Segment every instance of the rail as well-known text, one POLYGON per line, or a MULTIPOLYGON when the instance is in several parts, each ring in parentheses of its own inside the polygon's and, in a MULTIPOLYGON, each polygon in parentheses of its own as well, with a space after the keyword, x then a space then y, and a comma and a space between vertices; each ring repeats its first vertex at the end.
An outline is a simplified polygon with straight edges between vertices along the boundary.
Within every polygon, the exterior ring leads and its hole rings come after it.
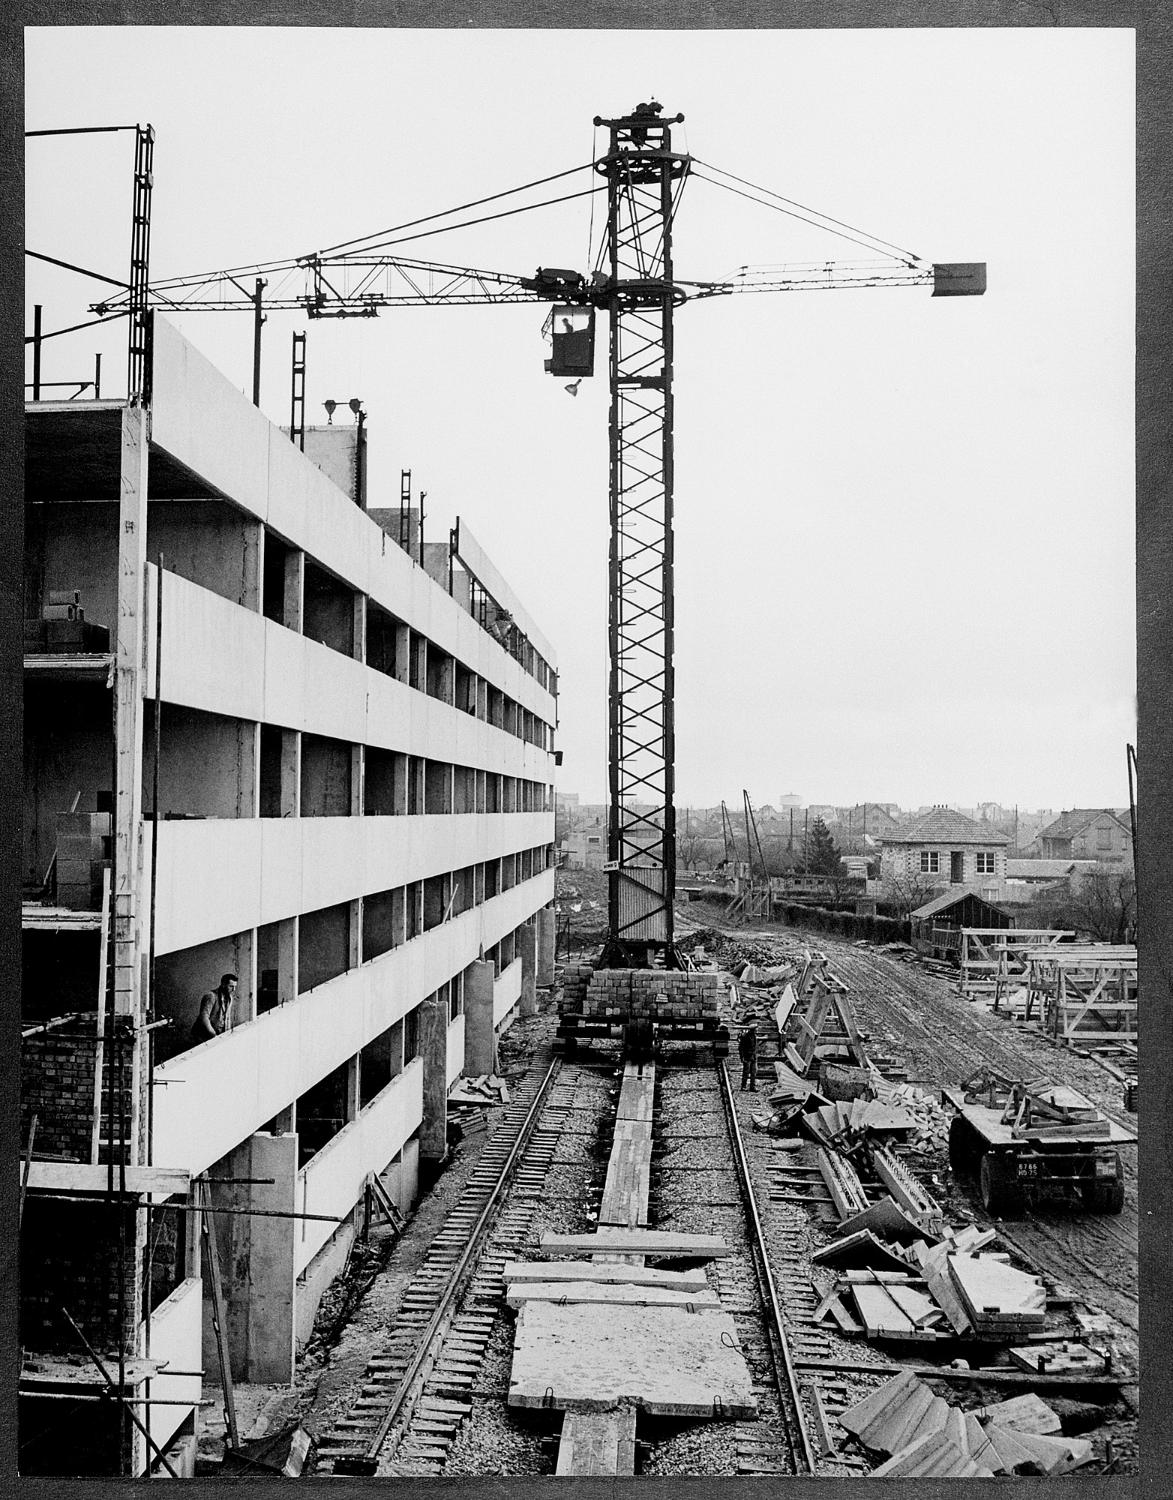
POLYGON ((804 1419, 804 1410, 794 1362, 786 1334, 774 1276, 770 1266, 765 1238, 736 1111, 726 1063, 722 1059, 716 1066, 745 1205, 752 1225, 755 1259, 764 1299, 768 1307, 771 1352, 779 1391, 793 1406, 798 1443, 791 1438, 792 1452, 797 1464, 800 1455, 807 1472, 816 1474, 817 1466, 804 1419))
POLYGON ((550 1089, 561 1067, 561 1059, 555 1058, 541 1081, 493 1186, 471 1229, 434 1311, 420 1336, 417 1348, 395 1390, 377 1429, 360 1458, 346 1463, 342 1472, 373 1474, 379 1454, 396 1423, 403 1414, 420 1373, 450 1312, 463 1292, 475 1266, 475 1257, 488 1231, 533 1132, 550 1089))

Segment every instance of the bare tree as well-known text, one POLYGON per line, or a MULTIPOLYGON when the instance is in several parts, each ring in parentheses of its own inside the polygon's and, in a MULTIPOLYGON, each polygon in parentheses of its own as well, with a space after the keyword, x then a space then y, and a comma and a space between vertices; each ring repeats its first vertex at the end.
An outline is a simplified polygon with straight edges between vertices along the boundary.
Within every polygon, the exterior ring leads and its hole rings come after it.
POLYGON ((939 887, 920 871, 907 871, 900 874, 890 873, 883 878, 883 899, 895 908, 901 917, 907 918, 913 912, 930 900, 939 887))
POLYGON ((1100 865, 1086 874, 1073 878, 1067 888, 1050 892, 1036 903, 1036 909, 1051 925, 1072 928, 1079 934, 1096 941, 1119 944, 1136 941, 1136 889, 1134 875, 1100 865))

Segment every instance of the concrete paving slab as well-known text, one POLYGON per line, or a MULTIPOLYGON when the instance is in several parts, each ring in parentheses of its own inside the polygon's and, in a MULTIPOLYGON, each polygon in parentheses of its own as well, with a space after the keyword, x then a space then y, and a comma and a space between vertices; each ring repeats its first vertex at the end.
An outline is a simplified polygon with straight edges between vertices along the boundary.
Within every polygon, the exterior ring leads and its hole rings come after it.
POLYGON ((722 1258, 730 1253, 728 1245, 720 1235, 678 1233, 640 1229, 610 1229, 591 1234, 568 1234, 546 1233, 541 1236, 540 1246, 544 1252, 565 1254, 628 1253, 702 1259, 722 1258))
POLYGON ((569 1304, 592 1304, 610 1306, 664 1306, 708 1308, 720 1309, 720 1299, 715 1291, 683 1291, 675 1289, 618 1284, 596 1284, 581 1282, 522 1282, 509 1286, 506 1299, 509 1306, 519 1307, 533 1301, 541 1301, 569 1304))
POLYGON ((552 1407, 570 1411, 602 1411, 620 1405, 636 1405, 655 1415, 735 1418, 756 1415, 757 1405, 732 1315, 717 1311, 690 1312, 677 1308, 615 1307, 604 1319, 596 1307, 530 1302, 520 1311, 516 1332, 508 1405, 520 1407, 552 1407))

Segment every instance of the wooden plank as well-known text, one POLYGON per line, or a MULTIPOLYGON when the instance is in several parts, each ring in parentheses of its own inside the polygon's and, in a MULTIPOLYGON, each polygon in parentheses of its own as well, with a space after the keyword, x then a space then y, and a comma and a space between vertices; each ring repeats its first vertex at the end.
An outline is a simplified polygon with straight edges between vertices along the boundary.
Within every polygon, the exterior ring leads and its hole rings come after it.
POLYGON ((655 1286, 688 1291, 701 1291, 707 1288, 706 1274, 703 1268, 680 1271, 661 1270, 622 1263, 569 1261, 508 1261, 504 1267, 503 1278, 507 1284, 559 1281, 604 1284, 623 1283, 646 1287, 655 1286))
POLYGON ((556 1471, 557 1476, 585 1476, 592 1475, 629 1476, 634 1474, 635 1408, 626 1407, 603 1412, 567 1412, 564 1417, 556 1471))
POLYGON ((599 1252, 632 1253, 702 1259, 724 1258, 731 1253, 727 1243, 720 1235, 676 1233, 643 1229, 605 1229, 593 1234, 562 1234, 547 1232, 541 1236, 540 1247, 545 1252, 569 1254, 591 1254, 599 1252))
MULTIPOLYGON (((28 1187, 33 1190, 67 1192, 106 1193, 108 1184, 108 1168, 106 1164, 34 1161, 30 1165, 28 1187)), ((127 1190, 130 1194, 152 1194, 164 1196, 187 1195, 191 1185, 191 1174, 186 1168, 138 1167, 126 1166, 125 1171, 127 1190)))
POLYGON ((677 1306, 693 1308, 720 1308, 720 1298, 714 1290, 684 1291, 670 1288, 613 1284, 594 1284, 587 1282, 519 1282, 509 1287, 506 1297, 508 1306, 518 1307, 532 1301, 544 1301, 562 1304, 595 1303, 611 1306, 677 1306))

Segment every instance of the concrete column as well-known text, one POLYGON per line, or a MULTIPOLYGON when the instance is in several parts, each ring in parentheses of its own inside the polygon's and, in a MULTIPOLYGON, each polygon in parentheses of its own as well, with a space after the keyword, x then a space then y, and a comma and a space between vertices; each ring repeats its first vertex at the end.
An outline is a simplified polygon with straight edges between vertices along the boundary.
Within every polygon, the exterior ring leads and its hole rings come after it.
POLYGON ((404 624, 394 626, 394 677, 405 684, 410 681, 410 628, 404 624))
POLYGON ((441 1164, 447 1156, 447 1042, 449 1017, 447 1001, 440 995, 434 993, 419 1006, 419 1048, 423 1069, 423 1116, 420 1131, 420 1152, 423 1159, 434 1164, 441 1164))
POLYGON ((283 608, 282 622, 287 628, 301 632, 303 628, 304 612, 304 588, 305 554, 298 550, 290 550, 285 554, 283 608))
POLYGON ((519 1015, 524 1018, 535 1015, 537 1010, 535 980, 536 966, 535 961, 536 939, 536 928, 532 925, 522 925, 517 931, 517 945, 520 955, 522 967, 521 988, 519 1003, 519 1015))
POLYGON ((446 655, 442 662, 439 677, 439 696, 441 700, 450 705, 455 705, 455 662, 452 657, 446 655))
POLYGON ((242 818, 254 818, 259 816, 260 800, 260 739, 261 727, 259 723, 243 721, 238 724, 236 753, 237 769, 236 804, 236 816, 242 818))
POLYGON ((140 966, 136 959, 143 763, 143 662, 142 637, 145 621, 145 570, 147 531, 147 479, 148 445, 145 408, 135 405, 122 411, 118 537, 117 617, 114 639, 115 672, 114 727, 116 754, 116 793, 113 824, 114 883, 114 1009, 117 1014, 138 1017, 142 1002, 140 966))
POLYGON ((238 977, 238 991, 234 1024, 241 1025, 256 1018, 258 983, 257 947, 255 928, 236 935, 233 941, 233 967, 238 977))
POLYGON ((295 915, 290 918, 281 920, 278 925, 278 1004, 284 1004, 296 1000, 299 992, 298 956, 299 944, 299 917, 295 915))
MULTIPOLYGON (((288 1384, 293 1379, 295 1347, 294 1322, 296 1219, 225 1213, 216 1222, 230 1364, 234 1381, 288 1384)), ((222 1161, 224 1178, 273 1179, 249 1182, 211 1181, 212 1203, 217 1206, 290 1212, 296 1209, 297 1135, 259 1133, 247 1139, 222 1161)), ((204 1365, 213 1379, 219 1376, 215 1342, 205 1323, 204 1365)), ((210 1296, 210 1275, 204 1266, 205 1307, 210 1296)))
POLYGON ((281 735, 280 807, 282 817, 296 817, 300 815, 301 786, 301 732, 282 728, 281 735))
POLYGON ((345 1119, 349 1123, 357 1119, 361 1105, 360 1091, 361 1085, 361 1062, 359 1054, 355 1054, 348 1060, 346 1078, 344 1111, 345 1119))
POLYGON ((353 601, 352 654, 357 661, 365 662, 367 658, 367 597, 362 594, 355 594, 353 601))
POLYGON ((464 995, 465 1041, 465 1075, 471 1077, 497 1072, 496 1040, 494 1028, 494 966, 490 961, 479 960, 473 962, 465 972, 464 995))
POLYGON ((258 613, 262 610, 263 594, 263 562, 264 522, 243 521, 242 526, 243 553, 241 589, 238 603, 244 607, 258 613))
POLYGON ((537 913, 536 985, 545 988, 553 986, 555 978, 555 949, 556 917, 552 907, 545 907, 537 913))
POLYGON ((348 916, 348 968, 353 969, 359 967, 362 961, 363 897, 357 897, 350 901, 348 916))

